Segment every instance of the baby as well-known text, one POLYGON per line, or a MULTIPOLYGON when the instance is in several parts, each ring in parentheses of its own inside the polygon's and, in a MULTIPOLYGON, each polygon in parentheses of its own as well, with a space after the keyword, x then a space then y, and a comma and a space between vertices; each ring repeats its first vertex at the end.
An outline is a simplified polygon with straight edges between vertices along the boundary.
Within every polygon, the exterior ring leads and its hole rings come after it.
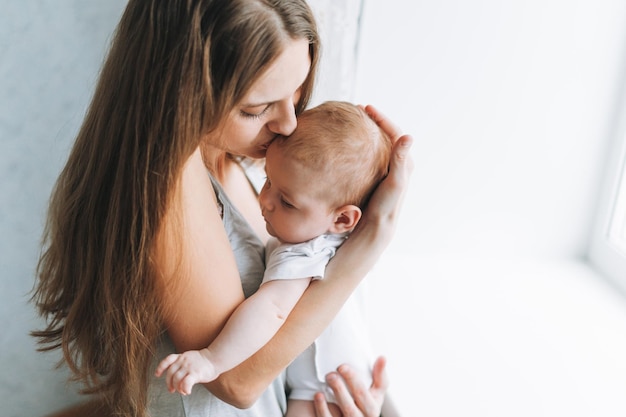
MULTIPOLYGON (((157 377, 166 372, 169 391, 190 394, 193 384, 209 382, 250 357, 274 336, 312 280, 323 279, 326 265, 359 221, 370 194, 387 173, 392 142, 360 107, 344 102, 327 102, 300 114, 298 125, 292 136, 276 138, 267 149, 265 166, 267 178, 258 198, 268 233, 273 236, 266 245, 266 269, 260 289, 240 305, 229 319, 224 328, 209 346, 201 350, 169 355, 156 368, 157 377)), ((325 391, 333 416, 341 416, 330 389, 325 384, 325 375, 346 362, 371 380, 371 356, 368 351, 367 330, 355 300, 350 298, 335 319, 319 338, 289 365, 286 372, 289 394, 287 416, 315 416, 312 399, 316 392, 325 391)))

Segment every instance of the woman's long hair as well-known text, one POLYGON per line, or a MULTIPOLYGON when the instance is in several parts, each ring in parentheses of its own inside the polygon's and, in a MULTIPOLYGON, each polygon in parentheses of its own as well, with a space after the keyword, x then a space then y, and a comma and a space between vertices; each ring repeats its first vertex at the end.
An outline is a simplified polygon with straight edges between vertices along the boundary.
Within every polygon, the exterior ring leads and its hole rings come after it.
POLYGON ((157 235, 166 213, 176 207, 177 188, 184 163, 199 145, 202 137, 215 128, 279 54, 290 39, 309 39, 312 66, 295 111, 302 111, 310 99, 319 52, 319 44, 314 18, 304 0, 130 0, 118 26, 91 103, 68 160, 57 181, 51 198, 33 296, 39 312, 47 320, 45 329, 32 332, 43 351, 60 348, 75 380, 84 384, 84 392, 104 395, 116 415, 146 416, 148 372, 163 325, 156 267, 152 260, 157 235))

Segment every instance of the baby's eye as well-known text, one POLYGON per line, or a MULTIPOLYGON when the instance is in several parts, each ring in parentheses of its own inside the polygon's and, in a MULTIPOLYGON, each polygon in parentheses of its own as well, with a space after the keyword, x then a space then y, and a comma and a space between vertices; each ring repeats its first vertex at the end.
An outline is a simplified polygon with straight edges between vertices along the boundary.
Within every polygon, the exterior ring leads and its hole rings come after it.
POLYGON ((285 199, 281 198, 281 206, 282 204, 285 208, 294 209, 295 209, 295 206, 287 201, 285 199))

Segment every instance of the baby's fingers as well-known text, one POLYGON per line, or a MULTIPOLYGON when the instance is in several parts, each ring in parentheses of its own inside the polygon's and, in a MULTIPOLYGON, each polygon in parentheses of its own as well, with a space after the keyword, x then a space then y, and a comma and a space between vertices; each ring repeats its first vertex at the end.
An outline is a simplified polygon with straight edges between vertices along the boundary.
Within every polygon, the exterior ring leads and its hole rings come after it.
POLYGON ((170 354, 160 362, 156 369, 155 374, 156 377, 160 377, 163 373, 165 371, 176 361, 179 355, 175 354, 170 354))
POLYGON ((168 388, 169 392, 180 391, 180 385, 182 380, 186 377, 187 373, 184 367, 181 366, 180 361, 177 361, 168 368, 166 376, 166 381, 168 388))
POLYGON ((187 374, 180 382, 178 386, 178 390, 181 394, 186 395, 190 395, 192 391, 193 386, 198 382, 200 382, 191 374, 187 374))

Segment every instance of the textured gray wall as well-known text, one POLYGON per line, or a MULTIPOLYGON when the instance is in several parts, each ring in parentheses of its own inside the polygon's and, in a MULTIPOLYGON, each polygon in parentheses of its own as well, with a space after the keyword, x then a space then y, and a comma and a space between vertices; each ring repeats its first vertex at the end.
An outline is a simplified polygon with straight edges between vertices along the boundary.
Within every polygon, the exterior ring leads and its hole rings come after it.
MULTIPOLYGON (((112 32, 127 1, 121 0, 0 0, 0 271, 2 290, 0 297, 0 313, 3 325, 0 335, 0 402, 4 417, 40 416, 78 400, 74 387, 65 385, 66 372, 53 369, 59 353, 39 354, 28 332, 42 324, 28 300, 34 281, 34 273, 48 198, 55 180, 64 163, 90 99, 98 72, 112 32)), ((329 17, 351 18, 349 30, 356 30, 360 0, 349 0, 336 5, 335 15, 320 16, 322 27, 331 30, 329 17)), ((317 12, 324 14, 333 2, 312 0, 317 12)), ((331 55, 346 46, 349 55, 354 52, 354 45, 338 45, 328 48, 327 55, 331 55)), ((337 94, 335 84, 317 94, 325 98, 330 90, 337 94)))
POLYGON ((3 417, 40 416, 76 400, 73 388, 65 385, 65 373, 53 368, 59 354, 40 354, 35 352, 35 344, 28 331, 41 324, 28 300, 34 280, 34 271, 47 201, 54 181, 65 160, 91 95, 96 77, 112 32, 125 4, 124 0, 0 0, 0 278, 2 282, 0 297, 0 315, 3 321, 0 336, 0 401, 3 417))

